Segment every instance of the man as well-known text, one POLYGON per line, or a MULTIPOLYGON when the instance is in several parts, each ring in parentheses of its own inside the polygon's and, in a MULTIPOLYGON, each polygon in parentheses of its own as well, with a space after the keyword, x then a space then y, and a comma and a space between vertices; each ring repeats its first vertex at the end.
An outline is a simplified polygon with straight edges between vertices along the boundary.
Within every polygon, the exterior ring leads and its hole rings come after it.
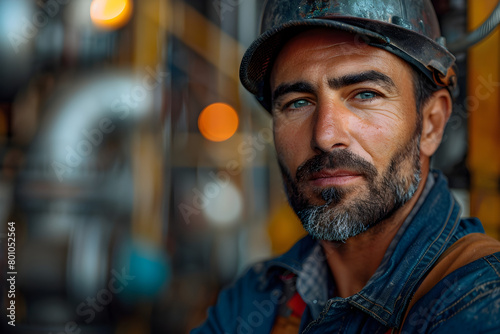
POLYGON ((460 207, 451 194, 441 173, 429 170, 429 160, 438 147, 452 108, 451 94, 455 89, 454 57, 445 49, 430 1, 420 0, 324 1, 270 0, 264 10, 263 33, 252 45, 243 58, 241 69, 242 82, 272 115, 276 150, 290 204, 302 222, 309 235, 280 257, 254 266, 231 287, 220 294, 217 305, 210 309, 208 320, 194 333, 487 333, 500 333, 500 252, 499 242, 483 235, 484 231, 478 219, 460 219, 460 207))

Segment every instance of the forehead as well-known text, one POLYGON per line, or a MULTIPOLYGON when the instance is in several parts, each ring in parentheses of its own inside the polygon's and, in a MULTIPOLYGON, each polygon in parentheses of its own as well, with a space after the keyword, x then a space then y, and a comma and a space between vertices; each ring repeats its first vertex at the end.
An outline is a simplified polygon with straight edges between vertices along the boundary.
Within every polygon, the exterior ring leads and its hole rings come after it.
POLYGON ((338 30, 326 28, 313 28, 302 32, 289 39, 287 43, 282 48, 279 55, 286 53, 293 49, 297 50, 297 48, 304 50, 320 48, 339 47, 343 45, 348 45, 355 50, 360 51, 368 46, 363 41, 363 37, 361 36, 338 30))
POLYGON ((275 60, 273 66, 271 73, 271 87, 277 75, 286 80, 286 76, 295 76, 300 73, 315 67, 323 67, 328 66, 328 70, 335 69, 336 72, 346 72, 360 69, 359 66, 369 68, 386 70, 394 75, 401 73, 412 74, 411 67, 407 62, 389 52, 379 48, 367 45, 361 36, 337 30, 326 28, 314 28, 301 33, 293 37, 283 46, 275 60))

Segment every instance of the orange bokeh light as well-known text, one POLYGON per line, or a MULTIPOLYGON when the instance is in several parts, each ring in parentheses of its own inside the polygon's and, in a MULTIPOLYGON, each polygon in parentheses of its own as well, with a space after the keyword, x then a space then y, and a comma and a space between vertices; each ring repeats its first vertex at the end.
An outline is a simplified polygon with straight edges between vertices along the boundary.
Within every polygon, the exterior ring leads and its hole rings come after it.
POLYGON ((236 110, 229 105, 224 103, 213 103, 205 108, 200 114, 198 120, 198 126, 200 131, 204 137, 211 141, 218 142, 226 140, 233 136, 238 127, 239 120, 236 110))
POLYGON ((131 0, 93 0, 90 9, 90 15, 93 23, 98 27, 104 29, 117 29, 125 25, 130 20, 132 13, 132 4, 131 0))

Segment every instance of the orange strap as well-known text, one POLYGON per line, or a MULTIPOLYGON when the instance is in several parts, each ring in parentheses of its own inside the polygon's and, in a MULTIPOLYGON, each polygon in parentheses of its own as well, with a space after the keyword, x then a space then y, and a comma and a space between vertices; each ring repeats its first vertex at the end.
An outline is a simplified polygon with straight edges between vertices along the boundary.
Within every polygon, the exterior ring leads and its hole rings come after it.
POLYGON ((287 303, 287 306, 291 314, 287 317, 278 315, 275 321, 271 334, 298 334, 301 322, 302 315, 306 308, 306 304, 301 297, 297 291, 290 299, 287 303))
POLYGON ((298 334, 299 332, 300 325, 301 321, 300 317, 291 316, 287 318, 282 316, 277 316, 275 323, 271 332, 271 334, 298 334))
POLYGON ((465 236, 457 241, 442 254, 416 291, 408 306, 399 330, 394 330, 393 333, 399 333, 403 326, 410 310, 418 300, 430 291, 435 285, 449 274, 458 269, 483 257, 500 251, 500 241, 481 233, 473 233, 465 236))

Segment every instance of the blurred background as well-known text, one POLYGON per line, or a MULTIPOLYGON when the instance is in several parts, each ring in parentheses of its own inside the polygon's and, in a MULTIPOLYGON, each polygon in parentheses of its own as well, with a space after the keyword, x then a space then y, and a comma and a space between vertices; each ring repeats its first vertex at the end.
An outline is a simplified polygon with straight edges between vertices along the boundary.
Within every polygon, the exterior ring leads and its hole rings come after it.
MULTIPOLYGON (((2 282, 7 280, 7 222, 16 222, 16 327, 7 326, 8 284, 2 284, 0 333, 186 333, 205 319, 207 307, 215 302, 217 293, 253 262, 285 251, 305 233, 285 200, 275 158, 270 117, 242 87, 238 78, 239 63, 245 50, 257 35, 262 0, 0 0, 0 258, 2 282)), ((497 31, 465 52, 458 52, 460 92, 443 143, 432 164, 444 171, 467 216, 479 216, 490 236, 500 237, 500 100, 499 35, 497 31)), ((482 24, 497 5, 497 0, 433 0, 446 38, 452 42, 482 24)))

